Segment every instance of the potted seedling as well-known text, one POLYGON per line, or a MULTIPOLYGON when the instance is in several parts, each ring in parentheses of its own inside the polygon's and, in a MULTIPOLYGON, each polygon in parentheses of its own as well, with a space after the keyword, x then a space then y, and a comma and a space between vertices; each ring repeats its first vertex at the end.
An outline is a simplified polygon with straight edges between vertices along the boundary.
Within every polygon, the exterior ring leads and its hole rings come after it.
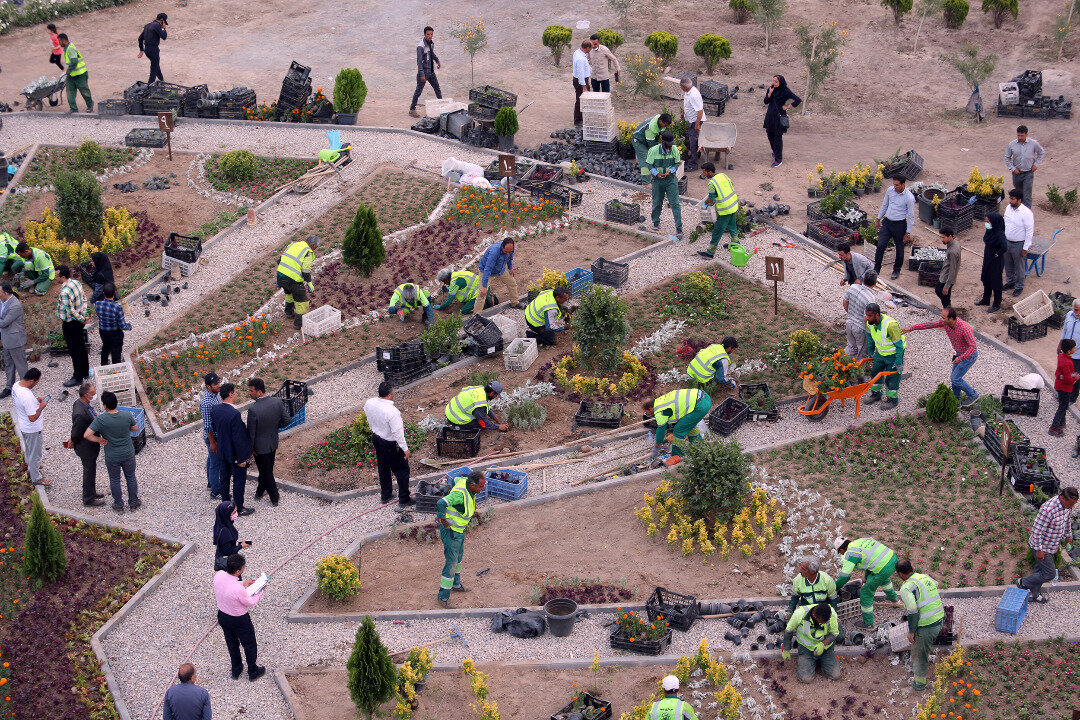
POLYGON ((514 137, 519 128, 519 124, 516 111, 513 107, 501 107, 495 116, 494 125, 495 132, 498 138, 499 150, 503 152, 511 152, 514 146, 514 137))
POLYGON ((340 71, 336 77, 333 93, 333 103, 338 115, 338 123, 342 125, 355 125, 358 114, 366 98, 367 88, 360 71, 354 68, 345 68, 340 71))

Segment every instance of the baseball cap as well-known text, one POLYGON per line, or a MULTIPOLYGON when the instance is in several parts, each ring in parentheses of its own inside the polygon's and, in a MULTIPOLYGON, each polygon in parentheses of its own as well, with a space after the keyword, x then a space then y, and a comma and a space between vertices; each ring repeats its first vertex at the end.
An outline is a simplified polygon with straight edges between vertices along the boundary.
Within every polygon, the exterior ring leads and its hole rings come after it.
POLYGON ((165 25, 168 25, 167 18, 167 14, 165 13, 159 13, 156 19, 159 20, 163 21, 165 25))
POLYGON ((666 691, 678 690, 680 685, 679 680, 675 675, 668 675, 663 678, 662 683, 663 689, 666 691))
POLYGON ((204 381, 207 386, 213 385, 222 379, 214 372, 208 372, 204 377, 204 381))
POLYGON ((491 390, 497 394, 501 394, 503 390, 502 384, 498 381, 492 381, 488 386, 491 390))

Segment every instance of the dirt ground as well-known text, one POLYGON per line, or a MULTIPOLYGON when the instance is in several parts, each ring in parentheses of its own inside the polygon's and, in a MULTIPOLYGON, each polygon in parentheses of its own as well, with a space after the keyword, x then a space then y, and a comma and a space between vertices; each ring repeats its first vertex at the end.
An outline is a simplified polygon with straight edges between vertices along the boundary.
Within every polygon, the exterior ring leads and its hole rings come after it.
MULTIPOLYGON (((469 607, 516 607, 528 603, 535 587, 555 577, 599 578, 603 582, 622 582, 641 601, 658 585, 704 598, 766 595, 774 592, 783 561, 775 542, 747 558, 733 555, 726 562, 715 556, 704 566, 700 555, 684 557, 658 537, 650 539, 632 511, 643 504, 643 493, 652 491, 659 484, 657 480, 640 480, 602 491, 603 495, 587 494, 548 503, 541 508, 496 508, 494 520, 468 532, 463 573, 469 579, 469 607), (488 566, 492 570, 477 578, 475 572, 488 566), (580 532, 587 523, 590 533, 580 532), (741 573, 731 572, 737 565, 741 573)), ((305 606, 304 612, 349 612, 437 607, 429 587, 443 560, 441 544, 420 544, 394 535, 364 547, 361 574, 365 590, 348 603, 332 602, 317 596, 305 606)), ((540 479, 534 472, 529 480, 536 484, 540 479)), ((488 501, 477 508, 485 511, 488 501)))
MULTIPOLYGON (((822 718, 861 717, 886 717, 882 712, 888 704, 888 717, 908 717, 919 696, 905 692, 894 701, 885 695, 896 681, 905 682, 909 671, 902 666, 891 666, 885 657, 870 659, 861 658, 841 658, 843 677, 835 683, 821 678, 810 686, 797 683, 793 660, 783 664, 771 660, 748 671, 741 667, 742 691, 763 702, 755 678, 763 678, 787 718, 810 717, 802 714, 817 711, 822 718), (849 711, 842 710, 850 697, 849 711)), ((538 670, 525 666, 490 664, 477 667, 489 676, 490 698, 496 701, 503 720, 533 720, 559 712, 576 691, 596 689, 599 697, 612 703, 612 717, 618 717, 649 697, 656 690, 656 682, 671 669, 665 666, 633 667, 603 667, 595 677, 590 670, 538 670)), ((348 674, 344 664, 306 669, 287 676, 297 701, 294 706, 300 720, 354 720, 357 711, 345 690, 348 674)), ((475 700, 467 677, 462 670, 430 672, 414 716, 419 720, 460 717, 475 700)), ((689 689, 680 696, 690 700, 689 689)), ((713 702, 710 695, 702 704, 713 702)), ((699 709, 701 718, 708 713, 699 709)))

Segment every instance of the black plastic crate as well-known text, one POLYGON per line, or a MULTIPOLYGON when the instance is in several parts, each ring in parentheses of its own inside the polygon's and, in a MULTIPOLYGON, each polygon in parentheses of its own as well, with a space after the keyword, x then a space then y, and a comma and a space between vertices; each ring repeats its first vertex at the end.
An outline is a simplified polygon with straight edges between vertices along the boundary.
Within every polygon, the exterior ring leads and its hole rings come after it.
POLYGON ((735 432, 743 423, 746 419, 748 414, 748 404, 733 397, 728 397, 718 405, 712 408, 707 417, 707 424, 710 430, 724 436, 728 436, 735 432))
POLYGON ((673 632, 669 629, 665 636, 656 641, 647 641, 639 639, 632 640, 621 634, 620 628, 616 626, 610 636, 610 647, 648 656, 655 656, 663 654, 671 644, 673 632))
POLYGON ((469 355, 482 358, 494 355, 500 352, 504 349, 504 340, 500 337, 495 343, 482 343, 470 338, 465 344, 465 353, 469 355))
POLYGON ((662 616, 662 622, 667 622, 671 628, 686 632, 700 616, 700 605, 694 596, 679 594, 657 586, 646 602, 646 611, 650 622, 656 622, 662 616))
POLYGON ((474 314, 464 321, 463 328, 466 335, 476 340, 478 344, 485 345, 494 345, 502 340, 502 331, 493 321, 483 316, 474 314))
POLYGON ((824 219, 807 223, 806 236, 834 250, 842 244, 850 242, 852 233, 849 229, 830 219, 824 219))
POLYGON ((410 341, 395 347, 376 347, 377 368, 378 372, 395 372, 416 366, 427 361, 426 354, 421 343, 417 341, 410 341))
POLYGON ((143 100, 143 113, 149 115, 161 112, 168 112, 179 111, 183 104, 182 98, 169 98, 161 99, 147 98, 143 100))
POLYGON ((1038 415, 1040 399, 1040 389, 1029 390, 1005 384, 1001 398, 1003 412, 1034 417, 1038 415))
POLYGON ((167 142, 167 136, 165 132, 158 130, 136 129, 129 132, 125 138, 125 145, 129 147, 137 147, 160 148, 165 146, 167 142))
MULTIPOLYGON (((54 330, 48 332, 48 338, 49 352, 56 355, 69 353, 69 351, 66 340, 64 337, 62 330, 54 330)), ((87 329, 83 330, 84 343, 89 344, 89 334, 87 329)))
POLYGON ((918 286, 935 287, 939 279, 941 269, 933 267, 932 261, 922 261, 919 266, 918 273, 918 286))
POLYGON ((678 180, 678 191, 679 195, 686 195, 688 192, 688 187, 689 177, 685 175, 678 180))
POLYGON ((1056 474, 1047 462, 1044 448, 1027 445, 1015 448, 1012 454, 1010 471, 1013 479, 1013 487, 1021 493, 1032 493, 1034 487, 1051 496, 1059 492, 1060 484, 1056 474), (1034 463, 1033 467, 1027 467, 1028 463, 1034 463))
POLYGON ((307 81, 311 72, 311 67, 303 65, 294 60, 292 61, 289 69, 287 72, 287 77, 292 80, 299 82, 307 81))
POLYGON ((480 446, 481 430, 463 430, 446 426, 440 429, 436 437, 437 455, 444 457, 467 458, 477 456, 480 446))
POLYGON ((642 217, 640 205, 625 202, 613 199, 605 204, 604 213, 604 219, 608 222, 615 222, 625 224, 636 224, 642 217))
POLYGON ((165 241, 164 251, 167 256, 188 263, 196 262, 201 255, 203 249, 201 237, 195 236, 184 236, 172 231, 165 241))
POLYGON ((574 207, 581 204, 583 197, 583 192, 552 182, 543 183, 538 189, 539 193, 535 190, 532 192, 533 196, 543 200, 556 203, 564 207, 574 207))
POLYGON ((739 399, 747 403, 748 407, 747 419, 753 421, 774 421, 779 419, 779 409, 775 407, 771 410, 758 410, 750 409, 748 399, 762 391, 767 397, 771 397, 771 395, 768 383, 739 384, 739 399))
POLYGON ((123 97, 129 100, 136 97, 143 98, 147 96, 149 89, 148 83, 138 81, 123 91, 123 97))
POLYGON ((1041 71, 1031 70, 1027 70, 1015 77, 1010 81, 1017 83, 1019 92, 1021 99, 1028 99, 1042 94, 1042 75, 1041 71))
POLYGON ((605 155, 614 154, 616 150, 617 141, 614 139, 610 141, 584 140, 584 145, 585 155, 605 155))
POLYGON ((308 396, 308 386, 306 382, 291 380, 285 380, 274 396, 281 398, 284 402, 291 415, 295 416, 305 407, 308 396))
POLYGON ((997 116, 1001 117, 1018 118, 1023 118, 1023 107, 1019 105, 1004 105, 999 102, 996 111, 997 116))
POLYGON ((591 269, 593 276, 593 282, 616 288, 620 287, 628 280, 629 274, 629 264, 611 261, 601 257, 592 263, 591 269))
POLYGON ((714 80, 704 80, 699 85, 699 90, 703 100, 719 100, 726 101, 729 97, 729 89, 727 85, 714 80))
POLYGON ((452 488, 444 480, 432 481, 426 481, 422 480, 418 483, 416 491, 412 496, 416 503, 412 511, 416 513, 435 514, 437 511, 437 501, 448 494, 452 488))
POLYGON ((867 224, 867 220, 868 216, 866 212, 861 210, 855 201, 848 201, 845 205, 845 211, 855 210, 858 214, 851 219, 842 219, 835 216, 827 216, 820 211, 820 201, 815 201, 808 204, 806 212, 808 220, 823 220, 827 219, 843 226, 851 230, 857 230, 867 224))
POLYGON ((1010 337, 1020 342, 1024 342, 1044 337, 1047 335, 1047 327, 1044 321, 1031 325, 1022 324, 1016 317, 1009 317, 1008 332, 1010 337))
POLYGON ((180 99, 189 89, 189 87, 162 81, 156 81, 148 85, 147 90, 147 97, 151 99, 180 99))
POLYGON ((113 116, 119 116, 128 114, 130 107, 128 99, 107 99, 99 101, 96 107, 99 115, 113 116))
POLYGON ((145 427, 137 434, 132 436, 132 441, 135 454, 139 453, 145 446, 147 441, 147 437, 145 427))
POLYGON ((513 93, 488 85, 484 85, 471 89, 469 93, 469 98, 470 102, 493 108, 497 110, 503 107, 512 107, 516 106, 517 100, 517 95, 513 93))
POLYGON ((956 205, 948 205, 950 199, 949 195, 938 207, 938 212, 940 223, 940 230, 945 231, 950 231, 955 234, 971 228, 974 222, 975 209, 974 204, 966 203, 957 195, 953 194, 956 198, 956 205))
POLYGON ((616 428, 620 426, 623 414, 623 405, 618 403, 606 403, 589 400, 582 400, 575 415, 575 424, 579 426, 589 426, 607 428, 616 428), (619 415, 613 415, 617 411, 619 415))
POLYGON ((725 113, 727 99, 718 99, 702 98, 703 108, 705 115, 717 117, 725 113))
POLYGON ((438 369, 438 364, 434 362, 425 362, 397 371, 384 371, 384 379, 389 382, 394 387, 399 387, 415 381, 432 374, 438 369))
POLYGON ((911 150, 899 157, 897 161, 885 167, 883 171, 884 177, 889 178, 900 176, 910 180, 915 180, 922 171, 924 164, 923 158, 913 150, 911 150))
MULTIPOLYGON (((609 720, 612 716, 611 703, 607 701, 597 698, 586 692, 582 696, 581 700, 582 704, 588 707, 596 708, 601 711, 594 716, 592 720, 609 720)), ((576 702, 572 701, 559 711, 551 716, 551 720, 566 720, 574 711, 576 702)))
POLYGON ((469 103, 467 111, 468 115, 479 121, 488 122, 493 122, 499 109, 490 107, 476 103, 469 103))

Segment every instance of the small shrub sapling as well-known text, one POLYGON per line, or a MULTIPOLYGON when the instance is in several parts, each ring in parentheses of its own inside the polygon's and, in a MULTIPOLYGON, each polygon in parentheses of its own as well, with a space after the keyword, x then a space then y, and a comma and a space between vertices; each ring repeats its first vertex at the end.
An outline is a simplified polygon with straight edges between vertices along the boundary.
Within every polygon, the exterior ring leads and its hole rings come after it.
POLYGON ((668 32, 657 31, 646 36, 644 43, 649 50, 653 52, 654 55, 665 63, 668 63, 676 56, 678 48, 678 37, 668 32))
POLYGON ((352 699, 361 713, 371 720, 379 706, 391 699, 395 693, 397 672, 387 649, 381 640, 370 615, 365 615, 364 619, 357 630, 353 650, 347 662, 348 676, 348 688, 352 699))
POLYGON ((1015 20, 1018 16, 1019 8, 1018 0, 982 0, 982 12, 991 14, 996 30, 1001 28, 1007 16, 1011 15, 1015 20))
POLYGON ((342 256, 345 262, 359 271, 363 276, 368 277, 376 267, 382 264, 386 257, 382 234, 378 226, 376 216, 372 208, 361 203, 344 237, 342 244, 342 256))
POLYGON ((707 75, 713 75, 716 67, 721 60, 731 58, 732 52, 730 42, 724 37, 710 33, 701 35, 695 43, 693 49, 695 54, 703 59, 707 75))
POLYGON ((541 40, 543 45, 549 49, 553 58, 556 67, 560 66, 562 54, 565 50, 569 48, 572 37, 572 30, 567 27, 559 25, 550 25, 543 31, 541 40))
POLYGON ((936 390, 931 394, 926 403, 927 417, 932 421, 938 423, 952 422, 956 419, 959 407, 959 402, 950 388, 944 384, 939 384, 936 390))

